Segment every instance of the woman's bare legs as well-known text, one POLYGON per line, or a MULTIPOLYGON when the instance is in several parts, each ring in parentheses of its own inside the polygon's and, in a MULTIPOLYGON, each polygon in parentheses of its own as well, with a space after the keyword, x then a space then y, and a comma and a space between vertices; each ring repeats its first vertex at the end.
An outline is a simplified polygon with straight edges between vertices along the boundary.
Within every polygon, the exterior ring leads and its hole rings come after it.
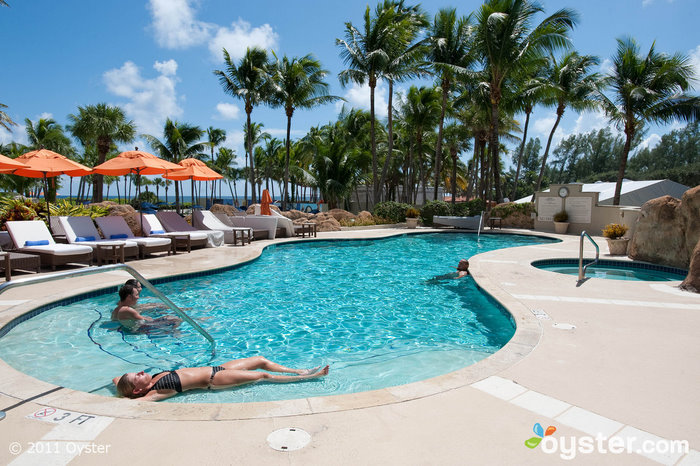
POLYGON ((261 356, 247 358, 229 361, 221 365, 228 370, 251 370, 262 369, 271 372, 276 372, 297 374, 299 376, 309 375, 318 371, 320 367, 318 367, 311 369, 295 369, 286 367, 276 363, 272 362, 261 356))
MULTIPOLYGON (((214 377, 210 388, 215 389, 224 389, 249 383, 261 381, 277 383, 284 383, 295 382, 322 377, 328 374, 329 370, 329 365, 310 374, 292 376, 272 374, 265 372, 258 372, 253 370, 225 368, 226 370, 217 372, 214 377)), ((222 366, 226 367, 227 363, 222 366)), ((287 372, 286 370, 281 372, 287 372)))

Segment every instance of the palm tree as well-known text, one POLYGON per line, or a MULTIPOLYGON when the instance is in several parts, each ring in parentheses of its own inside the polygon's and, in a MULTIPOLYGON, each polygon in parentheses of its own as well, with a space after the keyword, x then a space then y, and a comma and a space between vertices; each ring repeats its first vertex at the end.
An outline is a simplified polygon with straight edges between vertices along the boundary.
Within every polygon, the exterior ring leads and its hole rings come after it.
MULTIPOLYGON (((266 67, 268 59, 266 51, 259 48, 248 48, 237 66, 233 63, 227 50, 223 49, 225 66, 225 71, 215 70, 214 74, 219 77, 219 81, 227 94, 243 100, 247 118, 245 126, 249 129, 248 133, 250 137, 251 115, 254 106, 266 101, 266 67)), ((247 153, 250 157, 251 161, 250 180, 252 193, 251 202, 256 203, 255 190, 254 167, 252 158, 253 150, 252 140, 247 138, 247 153)))
POLYGON ((336 39, 336 44, 341 48, 340 55, 348 69, 341 71, 338 76, 341 85, 345 86, 351 82, 363 85, 366 81, 370 89, 370 134, 372 161, 372 172, 374 187, 374 197, 373 202, 377 202, 380 187, 379 183, 375 125, 375 90, 378 79, 386 68, 390 60, 388 50, 394 45, 396 37, 404 37, 400 34, 395 34, 396 29, 401 27, 401 22, 394 22, 394 14, 381 14, 382 9, 373 19, 368 5, 364 15, 364 27, 363 32, 354 27, 351 22, 345 23, 345 39, 336 39))
POLYGON ((328 94, 328 84, 323 80, 328 72, 322 68, 320 63, 311 54, 303 57, 289 59, 286 55, 280 60, 275 54, 276 62, 271 65, 269 78, 270 92, 269 97, 271 105, 284 108, 287 120, 285 168, 283 186, 282 210, 286 209, 289 174, 291 119, 296 108, 312 108, 327 103, 331 103, 341 98, 328 94))
POLYGON ((537 57, 569 44, 567 33, 574 25, 578 16, 573 10, 563 9, 556 12, 531 29, 530 24, 536 15, 543 12, 543 8, 529 0, 487 0, 477 12, 477 23, 474 47, 484 65, 489 77, 488 85, 490 93, 491 113, 491 125, 489 143, 497 202, 502 200, 500 180, 499 133, 499 108, 501 104, 503 87, 507 80, 537 57))
MULTIPOLYGON (((11 126, 15 126, 17 125, 9 116, 4 111, 0 110, 0 126, 1 126, 7 130, 7 131, 12 132, 11 126)), ((0 103, 0 109, 5 108, 7 108, 7 106, 3 104, 0 103)))
MULTIPOLYGON (((199 156, 208 147, 208 143, 204 142, 198 142, 203 136, 205 132, 201 128, 184 123, 174 122, 168 118, 165 123, 162 141, 151 135, 146 134, 140 135, 146 140, 153 150, 157 152, 163 158, 173 163, 177 163, 186 158, 199 156)), ((179 183, 175 182, 176 211, 180 213, 179 187, 179 183)))
MULTIPOLYGON (((97 148, 97 165, 105 162, 106 156, 113 144, 118 143, 127 143, 132 141, 136 134, 136 128, 133 121, 127 121, 122 108, 110 106, 104 103, 83 107, 78 107, 78 115, 67 115, 71 123, 68 128, 74 136, 85 144, 95 144, 97 148)), ((103 185, 103 175, 93 174, 93 202, 100 202, 104 199, 102 193, 103 185)))
POLYGON ((440 165, 442 154, 443 127, 447 105, 447 98, 456 75, 463 74, 472 64, 474 57, 471 53, 472 37, 471 17, 457 17, 456 9, 441 9, 435 17, 427 40, 428 46, 427 57, 440 81, 442 96, 441 113, 438 126, 438 131, 434 162, 435 176, 435 182, 433 199, 437 200, 440 175, 440 165))
POLYGON ((36 149, 45 148, 69 157, 73 155, 74 150, 70 140, 64 133, 63 128, 52 119, 45 119, 41 118, 35 123, 28 119, 25 119, 25 128, 30 144, 30 148, 36 149))
POLYGON ((543 87, 543 104, 548 105, 556 105, 556 111, 557 117, 550 133, 544 154, 542 158, 542 163, 534 193, 539 191, 544 173, 552 139, 567 106, 579 111, 594 108, 598 103, 592 98, 600 82, 598 73, 588 74, 591 67, 599 63, 598 58, 590 55, 580 55, 574 51, 565 55, 558 64, 552 56, 552 64, 549 76, 543 87))
POLYGON ((605 79, 605 83, 613 88, 613 96, 600 95, 603 107, 610 121, 625 129, 626 141, 620 157, 617 182, 612 205, 619 205, 621 189, 632 140, 647 121, 658 123, 667 123, 675 119, 686 121, 696 121, 700 115, 700 98, 686 94, 694 77, 693 67, 688 58, 678 52, 672 56, 656 52, 654 43, 646 56, 641 56, 638 44, 631 38, 617 39, 618 45, 616 54, 613 58, 613 68, 605 79))
POLYGON ((378 201, 384 199, 383 189, 389 169, 392 165, 393 151, 393 88, 394 82, 402 82, 408 79, 414 78, 424 73, 420 59, 424 52, 421 42, 415 42, 421 29, 429 24, 425 13, 417 6, 405 6, 403 0, 385 0, 377 6, 377 15, 393 15, 392 21, 397 25, 393 34, 394 42, 393 46, 387 48, 387 62, 380 75, 388 82, 387 128, 387 153, 378 184, 381 197, 378 201))
MULTIPOLYGON (((451 202, 453 209, 456 202, 457 192, 457 185, 458 179, 464 180, 464 177, 460 177, 457 172, 459 161, 458 156, 461 152, 470 148, 470 139, 471 135, 467 127, 453 122, 453 123, 445 127, 445 141, 448 148, 451 159, 451 174, 449 178, 451 186, 452 198, 451 202)), ((460 184, 467 185, 464 181, 460 184)))

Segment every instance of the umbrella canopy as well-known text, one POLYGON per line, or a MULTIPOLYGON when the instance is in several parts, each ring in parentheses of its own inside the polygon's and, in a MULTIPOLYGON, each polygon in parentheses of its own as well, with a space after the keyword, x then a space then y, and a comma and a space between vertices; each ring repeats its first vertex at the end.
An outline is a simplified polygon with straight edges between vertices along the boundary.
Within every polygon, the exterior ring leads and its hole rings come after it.
POLYGON ((271 215, 270 205, 272 201, 271 197, 268 190, 264 189, 262 194, 261 205, 261 214, 264 215, 271 215))
MULTIPOLYGON (((105 175, 116 176, 131 174, 137 175, 137 200, 140 196, 140 175, 154 175, 166 173, 170 171, 182 169, 182 167, 178 165, 159 158, 154 155, 144 151, 140 151, 137 146, 134 151, 126 151, 121 153, 117 156, 93 168, 94 172, 105 175)), ((143 231, 143 217, 141 214, 141 228, 143 231)))
POLYGON ((1 154, 0 155, 0 169, 4 170, 6 169, 10 169, 27 168, 27 165, 24 164, 1 154))
MULTIPOLYGON (((187 158, 179 162, 180 169, 166 174, 163 177, 167 179, 178 181, 191 179, 192 187, 192 205, 195 205, 194 181, 209 181, 223 178, 223 176, 206 166, 206 164, 200 160, 193 158, 187 158)), ((194 222, 194 215, 191 220, 194 222)))
POLYGON ((92 169, 83 165, 55 152, 41 148, 41 149, 28 152, 13 160, 22 163, 24 167, 5 170, 0 170, 1 173, 9 173, 25 177, 36 178, 43 178, 45 199, 47 204, 47 214, 50 226, 50 208, 48 198, 48 185, 47 178, 61 175, 78 176, 83 176, 92 173, 92 169))

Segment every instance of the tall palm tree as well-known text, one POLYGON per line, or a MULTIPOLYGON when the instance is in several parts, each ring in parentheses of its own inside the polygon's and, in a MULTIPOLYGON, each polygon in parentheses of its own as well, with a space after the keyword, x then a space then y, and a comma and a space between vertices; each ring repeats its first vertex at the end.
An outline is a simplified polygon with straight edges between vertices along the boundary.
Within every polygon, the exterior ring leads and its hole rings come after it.
POLYGON ((477 23, 474 47, 489 76, 488 84, 490 93, 491 113, 491 123, 489 147, 494 175, 495 192, 498 202, 502 200, 500 177, 499 134, 499 109, 501 105, 503 87, 508 79, 515 73, 532 62, 535 57, 544 55, 569 44, 567 33, 576 23, 577 15, 573 10, 562 9, 547 17, 531 29, 531 23, 536 15, 543 12, 543 8, 529 0, 487 0, 477 12, 477 23))
MULTIPOLYGON (((266 100, 266 68, 268 59, 266 51, 255 47, 247 49, 237 66, 233 63, 227 50, 223 49, 225 66, 225 70, 215 70, 214 74, 219 77, 219 81, 227 94, 243 100, 246 114, 246 125, 249 129, 251 125, 251 115, 253 108, 266 100)), ((246 146, 247 153, 251 160, 250 180, 252 193, 251 202, 256 203, 255 190, 254 167, 252 158, 253 150, 252 140, 248 137, 246 146)))
POLYGON ((331 103, 341 98, 328 94, 328 83, 324 80, 328 72, 322 68, 320 62, 311 55, 307 55, 303 57, 289 59, 286 55, 280 60, 275 54, 276 62, 270 66, 269 75, 269 85, 270 89, 269 100, 272 106, 283 108, 287 117, 285 168, 283 186, 282 210, 286 209, 289 172, 291 121, 295 108, 312 108, 327 103, 331 103))
POLYGON ((600 83, 600 76, 596 73, 589 74, 589 69, 599 63, 598 58, 590 55, 580 55, 574 51, 566 54, 559 63, 552 56, 552 64, 548 78, 542 89, 543 95, 543 104, 548 105, 555 105, 557 117, 550 133, 544 154, 542 158, 542 163, 534 193, 539 191, 544 173, 552 139, 567 106, 577 111, 594 108, 597 104, 593 97, 600 83))
POLYGON ((638 45, 633 38, 617 39, 618 45, 611 72, 606 76, 605 81, 612 89, 613 95, 609 97, 601 93, 602 105, 610 121, 623 128, 626 139, 620 158, 616 188, 612 205, 619 205, 621 189, 632 140, 647 121, 658 123, 667 123, 675 119, 686 121, 696 121, 700 115, 700 98, 686 93, 690 88, 690 83, 695 78, 693 68, 687 56, 677 53, 672 56, 656 52, 654 43, 645 57, 641 53, 638 45))
MULTIPOLYGON (((71 123, 68 128, 74 136, 85 144, 95 144, 97 148, 97 164, 104 163, 108 152, 113 144, 130 142, 135 138, 136 128, 133 121, 127 121, 125 114, 121 108, 103 103, 78 108, 78 115, 71 114, 67 116, 71 123)), ((102 190, 103 186, 103 175, 93 174, 93 202, 101 202, 103 198, 102 190)))
POLYGON ((457 17, 456 9, 442 9, 436 14, 427 39, 428 46, 427 59, 431 64, 436 75, 439 79, 442 96, 441 113, 438 125, 438 131, 434 162, 435 174, 435 182, 433 199, 437 200, 440 175, 440 165, 442 154, 443 127, 447 105, 447 98, 456 75, 464 74, 474 61, 474 56, 471 52, 473 33, 470 21, 471 17, 457 17))
POLYGON ((336 39, 336 44, 341 48, 340 55, 344 63, 348 68, 340 72, 338 76, 341 85, 345 86, 351 82, 363 85, 366 81, 370 90, 370 136, 372 160, 372 172, 374 187, 374 197, 373 202, 377 202, 380 186, 379 182, 377 150, 376 145, 375 110, 375 91, 378 80, 390 61, 389 50, 396 42, 396 37, 405 37, 401 34, 396 34, 396 30, 401 28, 402 22, 394 22, 395 16, 391 11, 383 11, 380 8, 373 18, 368 5, 365 11, 362 31, 353 26, 351 22, 345 23, 345 39, 336 39))
POLYGON ((28 119, 25 119, 25 128, 30 144, 30 148, 36 149, 45 148, 69 157, 73 155, 74 150, 70 140, 65 134, 61 125, 57 124, 55 120, 51 119, 45 119, 41 118, 35 123, 28 119))
MULTIPOLYGON (((173 163, 177 163, 185 158, 196 157, 206 150, 208 143, 199 141, 203 136, 205 132, 197 126, 190 125, 186 123, 179 123, 168 118, 164 126, 163 139, 160 140, 151 135, 146 134, 140 135, 146 140, 153 150, 158 153, 160 157, 173 163)), ((179 183, 175 182, 176 209, 180 213, 180 206, 179 183)))
POLYGON ((417 41, 419 32, 429 24, 426 13, 422 11, 419 5, 413 6, 406 6, 402 0, 385 0, 377 5, 377 15, 389 15, 393 16, 392 22, 395 24, 394 43, 386 49, 387 57, 387 62, 380 74, 388 83, 387 128, 387 154, 382 169, 378 184, 381 198, 376 201, 384 199, 383 189, 389 169, 392 164, 394 139, 393 134, 393 86, 395 82, 401 82, 425 74, 425 70, 420 60, 425 51, 421 42, 417 41))
MULTIPOLYGON (((210 149, 211 159, 211 163, 214 164, 214 151, 216 147, 223 143, 226 139, 226 131, 222 129, 216 128, 210 126, 206 131, 207 140, 207 144, 210 149)), ((216 187, 216 180, 212 181, 211 199, 213 203, 215 189, 216 187)))

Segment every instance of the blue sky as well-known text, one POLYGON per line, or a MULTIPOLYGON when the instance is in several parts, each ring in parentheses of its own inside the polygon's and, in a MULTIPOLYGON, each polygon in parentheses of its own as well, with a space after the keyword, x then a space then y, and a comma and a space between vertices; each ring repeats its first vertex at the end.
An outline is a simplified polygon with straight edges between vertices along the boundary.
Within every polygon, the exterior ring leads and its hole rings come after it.
MULTIPOLYGON (((0 7, 0 35, 3 71, 0 75, 0 102, 8 106, 5 110, 20 126, 11 134, 0 127, 0 143, 25 142, 24 119, 52 118, 66 126, 68 114, 77 113, 77 107, 102 102, 121 106, 137 125, 138 132, 161 137, 166 117, 206 128, 212 126, 227 130, 227 146, 235 149, 240 160, 243 156, 242 129, 246 115, 240 102, 225 94, 212 71, 223 68, 222 46, 237 60, 248 46, 258 45, 292 57, 313 53, 328 71, 331 93, 348 99, 347 105, 369 108, 369 91, 359 86, 340 87, 336 74, 344 68, 334 39, 343 37, 345 21, 360 26, 367 2, 301 1, 160 0, 107 2, 103 1, 8 0, 10 7, 0 7)), ((657 50, 669 53, 681 52, 691 57, 700 75, 700 17, 697 0, 590 0, 582 1, 542 1, 547 15, 562 7, 575 8, 581 18, 572 35, 574 47, 580 52, 599 56, 603 73, 616 49, 616 37, 634 36, 645 53, 655 39, 657 50)), ((311 126, 335 120, 340 106, 332 104, 312 110, 297 110, 292 121, 293 138, 302 137, 311 126)), ((603 115, 594 112, 580 115, 568 111, 555 137, 555 143, 563 137, 609 125, 603 115)), ((282 109, 255 108, 251 117, 273 135, 283 139, 287 122, 282 109)), ((530 135, 541 138, 544 145, 554 120, 553 109, 538 108, 532 115, 530 135)), ((477 9, 482 2, 472 1, 452 2, 431 0, 420 3, 432 17, 440 8, 455 6, 464 16, 477 9)), ((652 128, 647 135, 648 144, 655 144, 660 136, 679 124, 652 128)), ((378 87, 377 104, 380 118, 386 114, 386 86, 378 87)), ((134 145, 147 147, 141 138, 134 145)))

